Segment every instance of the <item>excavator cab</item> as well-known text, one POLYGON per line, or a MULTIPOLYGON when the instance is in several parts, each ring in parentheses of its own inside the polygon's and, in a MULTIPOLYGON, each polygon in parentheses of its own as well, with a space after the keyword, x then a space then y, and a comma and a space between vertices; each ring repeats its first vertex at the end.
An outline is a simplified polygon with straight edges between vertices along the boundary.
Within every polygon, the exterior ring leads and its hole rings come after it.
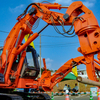
MULTIPOLYGON (((26 56, 23 63, 22 69, 20 74, 21 74, 20 78, 28 78, 35 79, 38 75, 40 71, 40 69, 38 59, 38 55, 36 51, 33 47, 29 45, 27 48, 26 52, 26 56)), ((18 56, 17 54, 17 57, 15 61, 14 61, 11 69, 15 72, 17 71, 17 68, 20 60, 21 54, 21 52, 18 56)), ((4 83, 4 76, 1 72, 0 75, 0 82, 4 83)), ((10 77, 9 77, 12 83, 13 82, 14 82, 16 78, 15 76, 10 75, 10 77)), ((0 56, 2 54, 3 48, 4 47, 0 47, 0 56)), ((2 63, 1 56, 0 57, 0 65, 2 63)))
POLYGON ((40 71, 40 69, 38 61, 38 55, 36 51, 32 46, 28 46, 26 52, 26 56, 24 60, 23 66, 21 72, 21 78, 32 78, 33 79, 34 78, 35 79, 38 75, 40 71))
MULTIPOLYGON (((27 79, 31 78, 29 79, 34 79, 38 76, 40 69, 38 61, 38 55, 36 51, 33 47, 29 45, 27 48, 26 52, 26 56, 25 56, 24 60, 20 74, 20 78, 27 78, 25 79, 29 78, 27 79)), ((17 67, 20 61, 21 56, 21 52, 18 56, 17 54, 17 57, 12 66, 12 69, 14 72, 17 71, 17 67)), ((14 76, 10 76, 10 79, 12 82, 15 81, 16 77, 14 76)))

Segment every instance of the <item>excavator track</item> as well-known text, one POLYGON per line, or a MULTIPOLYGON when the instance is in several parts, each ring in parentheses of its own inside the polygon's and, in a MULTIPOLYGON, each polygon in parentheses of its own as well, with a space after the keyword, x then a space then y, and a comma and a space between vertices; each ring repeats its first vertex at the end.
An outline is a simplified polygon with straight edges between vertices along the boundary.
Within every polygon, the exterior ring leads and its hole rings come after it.
POLYGON ((20 96, 16 94, 10 94, 0 93, 0 100, 22 100, 24 99, 20 96))
POLYGON ((11 94, 0 93, 0 100, 51 100, 50 96, 48 94, 44 93, 32 93, 18 92, 13 92, 15 93, 11 94))
POLYGON ((20 92, 14 92, 14 94, 18 94, 17 95, 22 97, 23 99, 21 100, 51 100, 50 96, 48 94, 44 93, 32 93, 20 92))

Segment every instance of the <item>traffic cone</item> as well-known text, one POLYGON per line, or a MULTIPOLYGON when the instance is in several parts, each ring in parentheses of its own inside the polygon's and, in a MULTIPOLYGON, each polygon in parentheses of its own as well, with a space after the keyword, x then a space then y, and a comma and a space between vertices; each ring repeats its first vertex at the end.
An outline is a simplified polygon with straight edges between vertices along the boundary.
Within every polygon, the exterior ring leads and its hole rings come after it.
POLYGON ((69 100, 69 96, 70 95, 66 94, 65 100, 69 100))
POLYGON ((90 90, 90 100, 93 100, 92 92, 90 90))
POLYGON ((53 91, 52 93, 51 100, 54 100, 53 91))
POLYGON ((100 90, 99 88, 98 95, 98 100, 100 100, 100 90))

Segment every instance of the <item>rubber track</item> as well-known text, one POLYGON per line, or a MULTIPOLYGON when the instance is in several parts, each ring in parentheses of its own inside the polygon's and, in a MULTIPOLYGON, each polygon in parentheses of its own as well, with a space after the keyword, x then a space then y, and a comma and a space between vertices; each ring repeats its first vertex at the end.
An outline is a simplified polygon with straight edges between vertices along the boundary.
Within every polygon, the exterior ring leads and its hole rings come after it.
POLYGON ((18 92, 14 92, 14 94, 12 94, 0 93, 0 100, 51 100, 50 96, 48 94, 44 93, 30 93, 18 92))
POLYGON ((27 100, 28 99, 29 100, 51 100, 50 96, 48 94, 44 93, 31 93, 19 92, 15 92, 13 93, 19 95, 24 99, 22 100, 27 100), (31 99, 29 99, 29 98, 30 98, 31 99), (26 99, 26 98, 27 98, 27 99, 26 99))
POLYGON ((0 100, 22 100, 24 99, 20 96, 15 94, 10 94, 0 93, 0 100))

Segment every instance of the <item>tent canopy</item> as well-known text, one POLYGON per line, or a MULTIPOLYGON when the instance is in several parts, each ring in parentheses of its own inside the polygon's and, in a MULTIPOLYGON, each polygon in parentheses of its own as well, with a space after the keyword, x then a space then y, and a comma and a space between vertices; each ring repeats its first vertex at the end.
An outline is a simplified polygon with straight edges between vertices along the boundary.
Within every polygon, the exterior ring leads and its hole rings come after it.
POLYGON ((76 80, 76 76, 74 74, 70 73, 68 73, 63 79, 62 81, 69 80, 76 80))

